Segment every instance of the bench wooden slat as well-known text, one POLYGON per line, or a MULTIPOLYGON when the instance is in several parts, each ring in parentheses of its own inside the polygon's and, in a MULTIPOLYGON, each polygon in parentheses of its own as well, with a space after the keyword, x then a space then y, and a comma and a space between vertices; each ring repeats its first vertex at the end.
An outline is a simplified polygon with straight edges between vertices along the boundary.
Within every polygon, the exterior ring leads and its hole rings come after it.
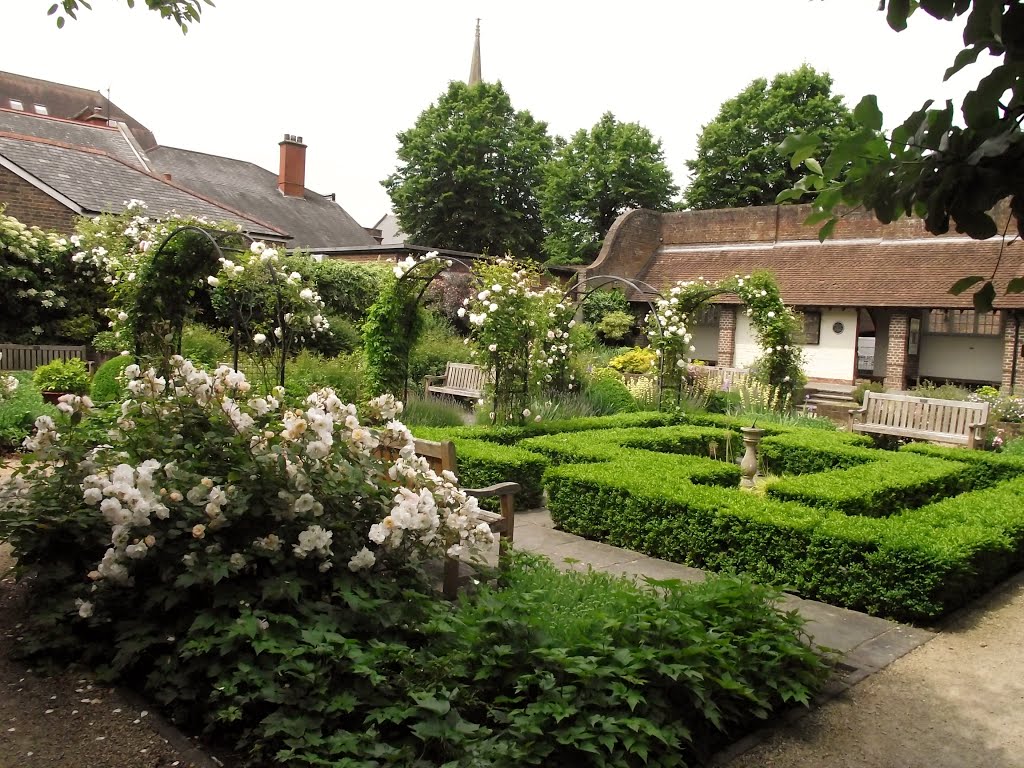
POLYGON ((884 434, 949 443, 963 444, 973 448, 981 438, 981 430, 988 418, 989 404, 982 402, 956 401, 917 397, 910 395, 866 392, 862 408, 851 412, 851 431, 884 434))
POLYGON ((483 390, 488 377, 486 372, 480 367, 472 364, 448 362, 443 376, 428 376, 425 381, 424 396, 428 397, 432 394, 441 394, 470 399, 480 399, 483 395, 483 390))

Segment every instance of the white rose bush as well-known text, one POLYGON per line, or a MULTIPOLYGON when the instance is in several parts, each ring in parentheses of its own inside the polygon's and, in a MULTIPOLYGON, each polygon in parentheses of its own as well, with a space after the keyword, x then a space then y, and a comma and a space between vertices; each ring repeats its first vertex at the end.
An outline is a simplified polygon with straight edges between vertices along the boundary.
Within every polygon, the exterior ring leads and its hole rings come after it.
POLYGON ((478 364, 494 372, 488 393, 492 423, 519 423, 530 419, 529 405, 541 396, 574 390, 576 381, 570 365, 574 347, 570 336, 576 306, 563 299, 563 291, 556 285, 542 286, 539 270, 534 266, 503 259, 492 262, 480 262, 474 266, 474 276, 478 287, 476 293, 466 300, 458 313, 468 319, 474 359, 478 364))
POLYGON ((243 375, 224 366, 210 373, 174 356, 168 376, 130 364, 125 370, 128 396, 117 408, 114 423, 95 417, 88 397, 65 396, 58 417, 41 416, 24 448, 33 452, 0 493, 0 538, 13 544, 19 576, 31 580, 34 607, 25 650, 77 656, 123 677, 141 681, 175 713, 185 714, 201 699, 215 707, 221 694, 207 664, 196 664, 195 674, 180 671, 180 659, 227 652, 224 643, 238 641, 246 654, 279 631, 290 635, 302 620, 304 630, 328 621, 335 629, 353 621, 364 632, 385 634, 380 622, 410 621, 438 598, 412 599, 431 592, 425 564, 450 554, 473 560, 494 543, 489 527, 479 519, 476 500, 460 489, 452 473, 436 474, 414 453, 411 435, 399 420, 402 405, 387 395, 372 401, 361 411, 326 389, 311 393, 300 407, 285 407, 280 389, 260 397, 243 375))

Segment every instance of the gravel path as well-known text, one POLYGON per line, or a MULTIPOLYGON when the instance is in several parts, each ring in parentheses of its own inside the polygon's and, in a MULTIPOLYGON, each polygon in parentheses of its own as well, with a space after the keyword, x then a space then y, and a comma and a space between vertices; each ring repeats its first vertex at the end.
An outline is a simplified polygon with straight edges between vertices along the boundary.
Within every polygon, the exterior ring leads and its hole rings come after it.
POLYGON ((974 768, 1021 768, 1024 764, 1024 726, 1020 720, 1024 709, 1024 574, 1020 574, 949 621, 937 637, 794 723, 772 732, 767 740, 728 764, 728 768, 974 768))

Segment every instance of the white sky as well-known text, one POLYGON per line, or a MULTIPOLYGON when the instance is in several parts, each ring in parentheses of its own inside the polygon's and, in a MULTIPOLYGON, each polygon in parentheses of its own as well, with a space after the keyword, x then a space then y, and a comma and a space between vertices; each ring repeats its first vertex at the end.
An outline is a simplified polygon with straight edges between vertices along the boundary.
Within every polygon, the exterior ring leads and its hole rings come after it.
POLYGON ((340 0, 220 0, 186 36, 142 6, 130 12, 120 0, 93 0, 93 8, 59 30, 46 12, 52 0, 0 0, 0 70, 111 92, 112 100, 152 130, 160 143, 248 160, 277 172, 278 143, 286 132, 303 136, 308 145, 306 186, 321 193, 336 192, 339 203, 365 227, 374 224, 391 206, 380 181, 395 169, 396 133, 407 128, 454 81, 468 76, 476 17, 481 17, 483 79, 502 81, 516 109, 527 109, 563 137, 592 125, 608 109, 621 120, 638 121, 662 139, 668 163, 680 188, 686 185, 685 159, 693 158, 696 136, 721 105, 753 80, 808 64, 830 73, 851 109, 865 93, 876 93, 888 121, 896 124, 928 98, 959 98, 986 70, 969 69, 944 85, 940 77, 961 47, 960 27, 917 13, 904 33, 891 32, 875 0, 697 0, 611 2, 604 0, 518 0, 514 2, 393 0, 357 3, 340 0))

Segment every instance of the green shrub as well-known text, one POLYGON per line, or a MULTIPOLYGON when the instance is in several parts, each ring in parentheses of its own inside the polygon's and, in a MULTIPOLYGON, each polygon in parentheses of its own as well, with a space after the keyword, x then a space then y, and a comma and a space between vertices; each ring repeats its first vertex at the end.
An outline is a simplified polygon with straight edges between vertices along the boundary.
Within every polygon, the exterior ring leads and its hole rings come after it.
POLYGON ((601 415, 608 415, 618 413, 632 412, 637 410, 637 402, 626 386, 615 372, 609 369, 599 369, 585 385, 583 391, 595 413, 601 415))
POLYGON ((611 359, 607 365, 613 369, 622 373, 647 374, 657 370, 657 356, 653 349, 635 347, 611 359))
POLYGON ((303 351, 287 365, 285 387, 288 397, 294 402, 301 401, 312 391, 325 387, 333 388, 343 403, 360 403, 366 396, 362 355, 357 353, 330 358, 324 358, 307 351, 303 351))
POLYGON ((124 389, 124 385, 120 379, 122 373, 127 366, 135 361, 131 355, 119 355, 104 362, 97 370, 93 377, 90 392, 91 399, 97 404, 108 403, 120 399, 124 389))
POLYGON ((233 353, 233 348, 231 343, 223 332, 200 324, 190 323, 185 326, 182 335, 182 356, 190 360, 197 366, 212 370, 222 363, 232 361, 233 353))
POLYGON ((84 360, 77 358, 72 358, 66 361, 58 359, 37 368, 33 375, 33 383, 42 391, 82 394, 87 394, 89 390, 89 378, 87 365, 84 360))
POLYGON ((334 357, 361 349, 362 340, 360 331, 347 317, 340 315, 331 315, 327 317, 329 327, 327 332, 321 332, 303 344, 304 349, 324 357, 334 357))
POLYGON ((56 408, 45 403, 39 389, 33 382, 33 375, 28 372, 15 372, 7 375, 13 375, 19 382, 18 388, 8 397, 0 403, 0 449, 13 449, 19 447, 23 441, 32 431, 34 422, 37 417, 44 414, 54 416, 57 412, 56 408))
POLYGON ((616 311, 605 314, 594 329, 604 338, 616 342, 620 341, 626 337, 634 327, 636 321, 633 315, 629 312, 616 311))
POLYGON ((921 506, 947 496, 955 495, 962 489, 968 488, 969 475, 964 464, 910 453, 890 454, 881 460, 852 467, 774 481, 767 486, 767 493, 775 498, 800 502, 810 506, 834 508, 850 515, 885 516, 921 506))
POLYGON ((803 475, 853 467, 875 461, 879 458, 878 452, 871 449, 872 441, 870 437, 853 433, 803 430, 793 430, 766 437, 760 443, 759 455, 770 473, 781 475, 803 475))
POLYGON ((901 452, 930 456, 966 464, 968 468, 967 472, 970 477, 970 487, 978 488, 991 486, 1003 480, 1011 479, 1019 475, 1024 475, 1024 452, 1015 455, 1007 452, 995 453, 961 447, 941 446, 924 443, 910 443, 900 448, 901 452))
POLYGON ((469 347, 446 320, 433 313, 425 312, 423 328, 415 344, 409 354, 409 380, 412 386, 422 389, 422 380, 429 375, 440 375, 444 373, 447 362, 457 362, 468 363, 473 362, 469 347))
POLYGON ((584 297, 582 305, 583 320, 589 324, 596 325, 608 314, 616 312, 627 313, 630 307, 623 290, 617 287, 612 287, 593 291, 584 297))
POLYGON ((878 382, 864 381, 858 384, 851 393, 853 398, 858 404, 862 405, 864 401, 864 395, 867 391, 881 393, 885 391, 884 385, 878 382))

